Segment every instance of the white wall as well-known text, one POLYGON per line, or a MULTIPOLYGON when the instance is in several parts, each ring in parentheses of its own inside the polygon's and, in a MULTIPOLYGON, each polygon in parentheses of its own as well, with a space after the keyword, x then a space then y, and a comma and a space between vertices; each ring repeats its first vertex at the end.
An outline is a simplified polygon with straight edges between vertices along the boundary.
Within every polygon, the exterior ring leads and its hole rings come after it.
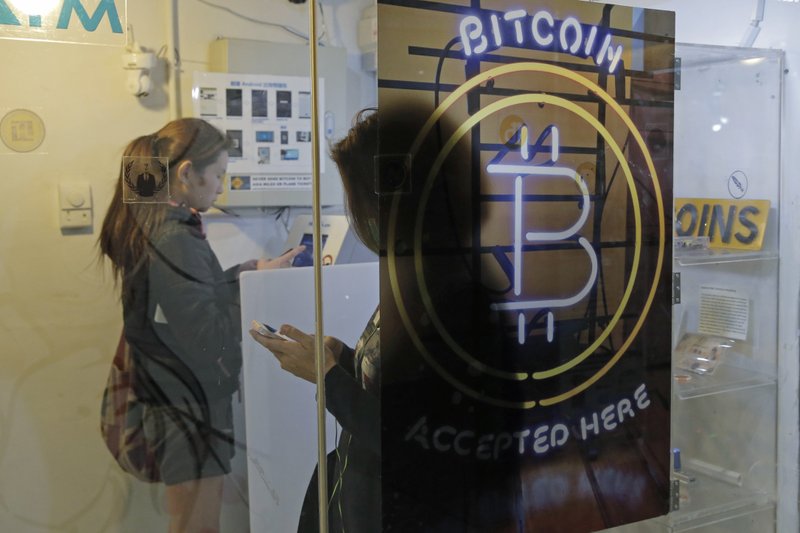
MULTIPOLYGON (((149 97, 138 99, 126 93, 120 47, 0 40, 3 74, 0 83, 0 116, 15 108, 33 109, 44 119, 47 136, 37 153, 15 154, 0 144, 0 164, 4 204, 0 214, 0 417, 0 531, 20 533, 49 532, 166 531, 161 490, 130 482, 116 467, 101 441, 98 432, 100 398, 121 325, 121 311, 107 269, 96 266, 95 240, 117 176, 122 148, 133 137, 154 131, 169 119, 163 61, 153 77, 158 87, 149 97), (94 231, 62 234, 58 226, 56 185, 61 181, 86 181, 93 187, 94 231)), ((291 42, 303 42, 284 31, 249 22, 194 0, 179 0, 179 47, 183 65, 183 111, 190 115, 189 87, 193 70, 206 70, 208 43, 219 36, 291 42)), ((352 111, 375 101, 374 78, 359 71, 355 31, 361 9, 370 4, 370 0, 337 0, 324 5, 330 45, 346 46, 351 55, 348 94, 352 111)), ((128 1, 128 20, 140 45, 156 52, 167 44, 167 1, 152 0, 128 1)), ((218 1, 248 16, 292 26, 307 34, 307 5, 294 5, 285 0, 218 1)), ((226 511, 227 531, 246 531, 247 510, 232 490, 226 511)), ((234 256, 270 243, 257 241, 247 250, 219 241, 227 262, 248 258, 234 256)), ((239 234, 236 220, 224 222, 218 235, 239 234)), ((266 239, 269 229, 254 239, 266 239)))

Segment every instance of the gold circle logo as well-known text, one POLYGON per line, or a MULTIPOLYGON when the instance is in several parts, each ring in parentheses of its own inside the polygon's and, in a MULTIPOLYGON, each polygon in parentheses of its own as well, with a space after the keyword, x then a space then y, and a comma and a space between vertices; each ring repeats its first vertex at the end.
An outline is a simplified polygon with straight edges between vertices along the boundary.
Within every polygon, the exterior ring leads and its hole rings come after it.
POLYGON ((30 152, 36 150, 42 143, 45 137, 45 128, 44 123, 40 117, 32 111, 24 109, 18 109, 8 112, 0 121, 0 138, 7 147, 16 152, 30 152))
MULTIPOLYGON (((451 94, 431 115, 416 138, 411 150, 412 158, 418 152, 426 137, 452 106, 469 91, 489 79, 497 80, 504 75, 523 72, 545 74, 570 80, 598 97, 625 127, 645 158, 658 211, 658 230, 657 255, 647 291, 632 328, 624 328, 624 338, 608 357, 595 364, 593 357, 622 319, 633 293, 642 259, 642 212, 633 173, 620 145, 605 125, 583 107, 562 97, 539 92, 510 96, 492 102, 471 115, 446 139, 426 175, 414 226, 413 259, 417 287, 427 316, 441 339, 469 371, 506 383, 508 388, 533 382, 548 383, 542 390, 549 392, 520 400, 490 394, 466 383, 430 351, 418 334, 405 303, 398 270, 396 243, 399 196, 392 201, 387 238, 387 253, 390 284, 400 317, 415 347, 431 367, 444 379, 458 390, 487 404, 510 408, 524 409, 557 404, 584 391, 608 373, 624 355, 644 324, 658 287, 664 260, 665 242, 665 217, 661 189, 652 159, 643 138, 624 109, 599 85, 567 69, 552 65, 525 62, 506 65, 489 70, 473 77, 451 94), (483 120, 509 111, 515 106, 535 105, 541 108, 545 105, 571 114, 603 138, 607 147, 616 157, 627 184, 633 218, 633 240, 632 259, 618 307, 605 323, 601 332, 586 346, 556 365, 535 371, 509 370, 492 365, 464 349, 450 333, 438 315, 426 282, 423 264, 424 216, 433 185, 445 161, 459 141, 483 120), (577 383, 567 380, 568 385, 561 385, 559 380, 566 372, 581 367, 583 379, 577 383)), ((563 178, 571 178, 581 190, 584 201, 588 202, 587 177, 594 177, 594 166, 580 165, 577 170, 548 168, 549 175, 558 170, 563 178)), ((580 236, 577 241, 594 260, 593 269, 597 269, 596 258, 587 240, 580 236)), ((522 309, 531 302, 513 302, 501 309, 509 310, 522 309)), ((508 114, 501 122, 501 140, 505 123, 520 117, 508 114)), ((511 165, 508 172, 522 174, 531 172, 511 165)), ((551 301, 537 301, 538 308, 555 305, 551 301)), ((585 216, 570 229, 582 226, 586 220, 585 216)), ((522 145, 528 144, 525 130, 522 145)), ((578 237, 574 230, 569 236, 578 237)), ((575 297, 576 302, 586 295, 575 297)))

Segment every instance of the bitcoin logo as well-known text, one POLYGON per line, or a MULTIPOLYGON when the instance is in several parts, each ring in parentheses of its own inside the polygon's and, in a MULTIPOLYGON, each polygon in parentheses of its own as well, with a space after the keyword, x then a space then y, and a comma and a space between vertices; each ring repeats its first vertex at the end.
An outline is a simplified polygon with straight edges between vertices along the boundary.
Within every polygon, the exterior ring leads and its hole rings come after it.
MULTIPOLYGON (((414 225, 413 260, 416 281, 423 305, 433 327, 452 353, 463 362, 464 372, 482 374, 486 380, 506 383, 501 387, 477 387, 443 361, 444 354, 431 352, 418 334, 406 307, 397 267, 396 224, 400 198, 393 199, 387 234, 387 252, 389 279, 400 317, 415 346, 432 368, 449 383, 462 392, 488 404, 511 408, 526 409, 557 404, 586 390, 609 372, 624 355, 644 324, 658 288, 665 252, 665 222, 663 198, 654 165, 643 139, 632 120, 621 106, 597 84, 565 68, 546 64, 523 62, 494 68, 475 76, 449 95, 427 120, 411 148, 412 158, 431 131, 454 104, 471 90, 490 79, 496 81, 507 75, 523 73, 543 74, 578 84, 581 89, 597 96, 607 107, 609 114, 622 124, 645 158, 657 211, 658 224, 657 251, 642 304, 633 311, 634 325, 624 328, 624 339, 613 352, 594 365, 592 358, 618 325, 630 302, 642 261, 642 211, 633 174, 621 147, 604 124, 584 107, 560 96, 539 92, 509 96, 492 102, 471 115, 445 140, 426 174, 414 225), (548 368, 527 371, 499 367, 464 349, 450 333, 438 313, 427 284, 423 260, 424 217, 434 183, 445 161, 462 138, 482 121, 528 106, 539 108, 544 105, 573 117, 570 124, 581 124, 603 139, 607 148, 617 160, 627 185, 633 220, 631 258, 619 303, 598 334, 589 344, 548 368), (592 372, 578 383, 566 380, 569 385, 553 392, 560 384, 559 377, 576 368, 589 368, 592 372), (532 391, 523 399, 485 391, 509 389, 532 391), (548 384, 543 387, 530 387, 531 383, 548 384)), ((547 338, 552 341, 554 324, 552 313, 554 309, 570 306, 585 299, 599 277, 597 254, 588 240, 578 234, 587 222, 591 202, 585 176, 595 175, 582 165, 576 169, 560 164, 560 131, 557 124, 550 124, 537 143, 549 135, 550 153, 548 162, 534 164, 529 149, 529 126, 520 120, 518 124, 520 155, 515 163, 493 161, 484 168, 489 176, 514 181, 513 298, 492 305, 497 312, 514 313, 519 317, 518 342, 526 342, 522 311, 537 309, 548 313, 547 338), (562 298, 533 298, 525 296, 521 274, 524 270, 522 247, 524 242, 553 242, 568 240, 576 241, 589 267, 589 275, 579 290, 562 298), (523 198, 522 185, 525 180, 563 180, 578 191, 580 212, 568 227, 552 231, 541 231, 523 227, 521 215, 523 198)), ((501 136, 511 124, 507 116, 500 129, 501 136)))

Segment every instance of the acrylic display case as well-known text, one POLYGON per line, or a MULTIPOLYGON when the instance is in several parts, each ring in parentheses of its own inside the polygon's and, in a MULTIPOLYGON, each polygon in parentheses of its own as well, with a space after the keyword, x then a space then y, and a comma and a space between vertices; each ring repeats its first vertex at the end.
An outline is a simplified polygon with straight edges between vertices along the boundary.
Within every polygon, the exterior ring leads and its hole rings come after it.
POLYGON ((797 531, 796 500, 777 488, 783 484, 796 487, 796 465, 784 456, 785 447, 780 444, 783 416, 781 388, 792 388, 795 378, 780 380, 784 365, 797 356, 789 350, 796 326, 787 326, 780 311, 785 299, 796 299, 782 287, 782 199, 783 187, 780 159, 780 135, 783 68, 782 51, 685 45, 676 45, 674 161, 675 232, 688 237, 675 240, 673 263, 673 340, 672 428, 673 462, 671 511, 667 516, 627 527, 625 531, 669 531, 738 532, 797 531), (762 218, 757 223, 738 226, 757 211, 762 218), (764 238, 760 246, 744 247, 741 242, 758 240, 764 238), (757 206, 741 215, 746 205, 757 206))
POLYGON ((681 74, 675 96, 675 163, 676 233, 686 233, 692 216, 679 217, 680 198, 706 199, 698 204, 695 236, 712 234, 712 246, 691 250, 674 249, 673 378, 672 431, 673 449, 673 510, 666 522, 671 531, 771 531, 776 527, 777 441, 777 376, 780 353, 779 301, 781 168, 780 163, 780 130, 783 54, 777 51, 704 47, 683 45, 676 49, 681 74), (751 212, 759 211, 765 220, 748 229, 736 226, 749 216, 742 213, 752 204, 751 212), (693 333, 708 345, 688 348, 680 342, 693 333), (763 238, 761 246, 743 250, 740 243, 754 237, 763 238))

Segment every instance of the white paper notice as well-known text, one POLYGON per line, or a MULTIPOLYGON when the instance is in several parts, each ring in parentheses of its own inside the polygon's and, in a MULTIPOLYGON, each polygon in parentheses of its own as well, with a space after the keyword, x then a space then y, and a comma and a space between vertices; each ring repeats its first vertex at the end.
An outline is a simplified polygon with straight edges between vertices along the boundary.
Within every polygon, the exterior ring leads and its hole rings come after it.
POLYGON ((740 340, 746 340, 749 321, 749 298, 741 292, 735 289, 706 286, 700 286, 700 307, 698 333, 720 336, 740 340))

